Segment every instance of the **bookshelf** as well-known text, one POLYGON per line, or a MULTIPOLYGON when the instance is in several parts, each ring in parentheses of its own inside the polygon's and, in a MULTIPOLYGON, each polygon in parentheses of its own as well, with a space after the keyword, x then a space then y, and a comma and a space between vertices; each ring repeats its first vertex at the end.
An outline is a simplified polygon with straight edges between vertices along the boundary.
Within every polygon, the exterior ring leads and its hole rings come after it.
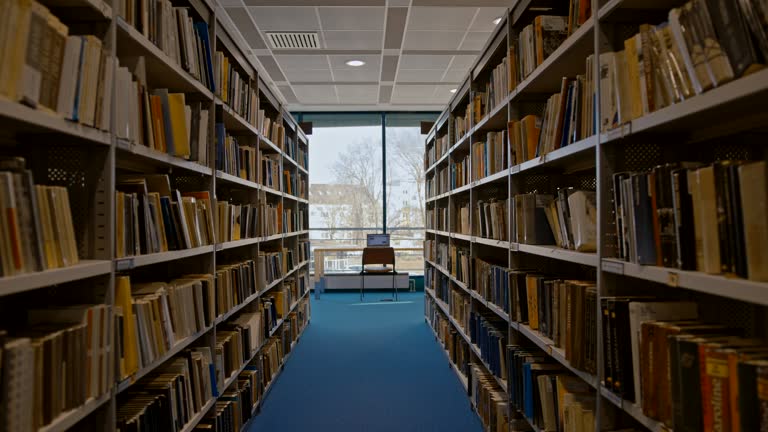
MULTIPOLYGON (((38 106, 5 93, 0 96, 0 125, 3 129, 4 169, 12 180, 18 172, 50 195, 52 229, 60 236, 66 234, 66 215, 72 220, 74 263, 64 256, 63 243, 55 246, 62 264, 34 261, 19 266, 14 260, 0 280, 3 314, 6 318, 1 347, 4 361, 27 354, 23 339, 22 349, 10 347, 26 332, 38 331, 26 314, 33 309, 51 310, 53 316, 73 304, 90 305, 87 313, 99 314, 101 321, 84 321, 81 334, 96 338, 96 330, 101 336, 100 357, 88 355, 71 362, 86 371, 99 370, 98 378, 73 403, 67 399, 52 413, 21 412, 19 419, 37 424, 9 424, 11 429, 56 432, 83 430, 115 430, 127 415, 123 410, 132 394, 188 356, 216 352, 220 336, 236 328, 236 341, 255 334, 261 342, 232 360, 238 365, 229 376, 207 384, 212 397, 194 403, 180 430, 193 431, 202 422, 212 421, 222 396, 242 393, 241 375, 254 368, 259 371, 251 395, 251 411, 254 415, 309 322, 308 259, 303 248, 309 243, 307 137, 255 68, 236 28, 216 14, 221 7, 205 0, 165 2, 175 27, 186 18, 190 26, 177 32, 178 42, 195 40, 196 54, 179 46, 162 46, 163 39, 134 19, 123 0, 43 0, 37 11, 57 18, 80 43, 80 35, 91 35, 100 48, 93 88, 82 85, 98 97, 93 120, 85 119, 86 102, 80 97, 80 119, 71 120, 38 100, 38 106), (129 302, 139 303, 138 289, 144 283, 164 284, 161 297, 177 295, 186 283, 195 283, 197 293, 231 291, 227 310, 208 310, 199 302, 193 311, 180 302, 169 305, 175 315, 205 314, 204 322, 171 342, 154 341, 153 356, 134 370, 123 374, 125 350, 118 352, 118 339, 124 340, 118 283, 130 277, 129 302), (150 213, 126 211, 118 201, 129 179, 164 179, 173 190, 198 200, 193 212, 196 226, 207 233, 183 247, 165 247, 158 240, 166 236, 150 213), (251 179, 217 169, 217 123, 238 140, 236 144, 275 155, 278 181, 267 188, 262 180, 262 165, 257 155, 253 160, 251 179), (161 90, 183 96, 189 137, 185 140, 174 134, 174 149, 162 134, 149 105, 140 106, 147 115, 136 119, 131 99, 150 101, 161 90), (281 223, 268 234, 256 229, 224 239, 216 232, 222 223, 217 205, 224 202, 250 208, 260 222, 264 205, 272 204, 281 223), (238 78, 232 93, 222 95, 214 70, 219 51, 238 78), (267 284, 263 278, 265 270, 256 264, 263 252, 281 252, 277 275, 267 284), (242 287, 250 286, 247 296, 217 280, 220 271, 239 264, 242 287), (159 238, 138 234, 135 245, 121 249, 123 243, 134 238, 118 227, 139 227, 146 233, 151 220, 159 238), (266 137, 258 112, 263 108, 268 118, 285 131, 266 137), (265 361, 274 361, 281 368, 264 377, 261 373, 265 361), (59 208, 60 189, 67 191, 69 210, 59 208), (121 210, 138 218, 129 222, 117 216, 121 210), (246 89, 250 98, 232 97, 240 89, 246 89), (280 299, 285 303, 285 310, 270 309, 280 299), (206 70, 206 43, 210 52, 211 68, 206 70), (194 282, 184 279, 191 273, 204 276, 194 282), (192 145, 188 155, 183 154, 183 144, 192 145), (202 221, 210 221, 211 233, 202 221)), ((198 377, 186 376, 186 386, 206 386, 198 377)), ((214 356, 202 357, 203 371, 215 363, 214 356)), ((24 375, 23 388, 34 388, 31 376, 24 375)), ((158 209, 144 201, 136 201, 137 208, 158 209)), ((81 325, 77 317, 56 324, 81 325)), ((40 207, 32 201, 28 210, 37 214, 40 207)), ((67 386, 78 383, 67 375, 67 386)), ((77 65, 74 74, 86 74, 77 65)), ((14 62, 2 58, 4 66, 14 62)), ((40 401, 53 397, 45 393, 40 401)))
MULTIPOLYGON (((767 113, 760 101, 768 95, 768 71, 765 67, 726 79, 711 88, 675 99, 662 92, 657 95, 659 106, 628 116, 620 112, 623 86, 624 63, 600 64, 599 57, 613 58, 635 34, 665 32, 671 9, 689 10, 685 0, 599 0, 587 2, 592 12, 572 19, 581 25, 566 28, 554 46, 527 71, 521 52, 539 15, 568 16, 580 2, 563 2, 559 5, 522 0, 514 2, 427 136, 425 146, 426 208, 425 277, 426 319, 476 410, 472 381, 477 377, 480 389, 501 401, 494 411, 509 420, 509 430, 546 430, 542 416, 530 416, 500 374, 494 374, 475 343, 478 326, 514 348, 504 352, 500 362, 519 358, 519 347, 541 357, 540 361, 585 386, 594 413, 594 430, 672 431, 674 419, 653 404, 674 405, 673 397, 660 393, 663 402, 644 400, 646 387, 625 389, 605 381, 618 376, 608 362, 617 361, 611 350, 646 349, 632 344, 618 345, 601 335, 620 322, 603 314, 616 299, 649 296, 656 302, 694 303, 699 322, 727 326, 743 336, 765 338, 764 324, 756 319, 768 305, 767 282, 725 272, 661 265, 661 246, 657 243, 658 264, 639 264, 633 257, 621 258, 614 173, 647 172, 664 163, 692 160, 710 164, 721 160, 766 161, 764 141, 767 113), (526 203, 518 197, 528 194, 555 194, 565 189, 595 191, 595 246, 582 251, 560 245, 555 231, 548 241, 538 241, 538 233, 524 232, 525 225, 551 227, 544 213, 521 214, 526 203), (515 291, 532 279, 553 285, 534 285, 539 294, 535 320, 552 319, 552 296, 565 289, 557 283, 580 284, 586 303, 578 308, 585 326, 573 331, 583 333, 585 359, 568 352, 555 328, 542 328, 542 322, 532 323, 530 298, 519 299, 515 291), (553 95, 575 95, 573 80, 564 81, 564 76, 575 80, 594 102, 580 102, 581 124, 566 120, 556 134, 568 127, 566 137, 552 148, 541 148, 538 131, 533 145, 537 154, 527 154, 525 136, 512 127, 525 128, 525 118, 536 114, 544 123, 553 95), (505 275, 477 277, 479 261, 505 275), (593 80, 603 72, 620 76, 609 84, 593 80), (489 133, 504 132, 502 147, 494 147, 489 133), (618 115, 613 124, 601 125, 610 109, 618 115), (501 228, 498 233, 486 226, 488 216, 501 228), (476 116, 474 97, 482 96, 476 116), (474 153, 478 142, 485 153, 474 153), (491 300, 504 291, 503 301, 491 300), (529 311, 521 316, 521 301, 529 311), (505 78, 493 72, 499 67, 505 78)), ((622 376, 624 382, 647 373, 632 352, 634 369, 622 376)), ((707 430, 698 422, 695 410, 679 430, 707 430)), ((683 386, 684 397, 703 398, 697 386, 683 386)), ((651 80, 665 93, 662 72, 656 69, 651 80)), ((508 430, 492 424, 478 411, 486 431, 508 430)), ((646 320, 673 321, 672 317, 640 315, 646 320)), ((720 251, 735 250, 743 246, 726 246, 720 233, 720 251)), ((736 200, 718 189, 717 199, 736 200)), ((721 41, 726 58, 733 47, 721 41)), ((515 363, 506 374, 510 375, 523 364, 515 363)), ((758 54, 755 61, 764 65, 766 60, 758 54)))

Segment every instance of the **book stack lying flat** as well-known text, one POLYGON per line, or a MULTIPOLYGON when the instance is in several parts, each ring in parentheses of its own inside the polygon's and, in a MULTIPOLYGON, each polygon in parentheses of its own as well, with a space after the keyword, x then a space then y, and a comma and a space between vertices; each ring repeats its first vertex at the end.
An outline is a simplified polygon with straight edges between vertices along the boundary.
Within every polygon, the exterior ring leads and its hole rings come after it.
POLYGON ((194 16, 194 9, 186 7, 174 7, 170 0, 118 0, 116 13, 127 23, 137 29, 140 33, 164 52, 175 64, 180 66, 193 77, 213 92, 216 88, 215 84, 208 24, 194 16))
POLYGON ((35 185, 31 171, 27 169, 23 158, 0 158, 0 207, 3 211, 0 215, 0 228, 4 241, 0 242, 0 276, 8 276, 71 266, 79 263, 77 242, 75 235, 68 191, 65 187, 53 186, 35 185))
POLYGON ((177 190, 171 190, 169 176, 161 174, 133 175, 120 177, 117 182, 116 201, 116 254, 118 258, 133 255, 139 255, 200 247, 213 244, 215 240, 210 194, 206 191, 196 192, 181 192, 177 190))
POLYGON ((112 105, 112 78, 115 65, 114 60, 103 47, 102 40, 95 36, 70 34, 70 30, 45 6, 33 0, 29 1, 4 1, 0 4, 4 13, 0 21, 0 28, 4 29, 0 37, 0 96, 62 117, 72 121, 103 130, 109 130, 112 105))
POLYGON ((214 397, 218 396, 216 376, 211 371, 213 367, 213 358, 209 347, 198 347, 187 350, 132 386, 126 395, 119 397, 117 409, 117 426, 119 430, 130 431, 144 430, 144 428, 166 431, 180 431, 214 397))
POLYGON ((614 199, 619 257, 630 262, 741 277, 759 281, 768 281, 768 257, 762 250, 768 239, 765 216, 768 204, 764 197, 768 188, 768 176, 765 162, 721 161, 713 164, 683 162, 658 166, 647 172, 622 172, 614 175, 614 199))

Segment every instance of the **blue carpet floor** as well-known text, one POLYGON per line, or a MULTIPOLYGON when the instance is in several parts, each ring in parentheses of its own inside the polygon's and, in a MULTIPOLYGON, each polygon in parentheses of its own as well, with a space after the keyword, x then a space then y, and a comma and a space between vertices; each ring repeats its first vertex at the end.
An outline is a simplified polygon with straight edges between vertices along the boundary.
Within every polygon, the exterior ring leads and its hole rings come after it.
POLYGON ((424 293, 401 294, 399 303, 394 304, 378 301, 391 295, 382 293, 366 294, 365 303, 361 305, 357 294, 335 293, 323 295, 320 300, 312 299, 311 322, 264 402, 260 413, 252 422, 248 432, 306 432, 482 432, 481 422, 470 408, 470 402, 424 318, 424 293))

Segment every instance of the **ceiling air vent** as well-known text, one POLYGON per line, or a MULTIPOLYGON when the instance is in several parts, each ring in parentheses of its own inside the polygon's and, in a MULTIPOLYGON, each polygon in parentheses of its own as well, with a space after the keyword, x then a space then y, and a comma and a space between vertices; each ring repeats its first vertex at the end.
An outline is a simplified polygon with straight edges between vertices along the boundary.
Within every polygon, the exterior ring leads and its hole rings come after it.
POLYGON ((267 32, 267 35, 274 49, 320 49, 317 32, 267 32))

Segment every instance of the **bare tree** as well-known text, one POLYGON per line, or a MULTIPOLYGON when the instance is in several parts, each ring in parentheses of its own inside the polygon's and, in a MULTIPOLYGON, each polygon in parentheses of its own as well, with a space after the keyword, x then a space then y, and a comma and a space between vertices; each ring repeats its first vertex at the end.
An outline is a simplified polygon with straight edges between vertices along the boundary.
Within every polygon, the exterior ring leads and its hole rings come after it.
POLYGON ((424 159, 424 146, 418 131, 412 128, 389 128, 387 138, 387 148, 388 154, 392 156, 390 159, 406 175, 408 180, 414 183, 416 190, 416 194, 418 201, 418 209, 420 216, 418 220, 419 226, 423 226, 423 219, 425 210, 424 193, 423 194, 425 180, 424 159))
POLYGON ((334 164, 332 169, 338 183, 351 185, 350 192, 349 202, 351 206, 349 213, 349 227, 381 226, 382 208, 382 167, 380 154, 381 150, 380 143, 371 141, 358 141, 349 145, 346 152, 340 155, 338 160, 334 164))

